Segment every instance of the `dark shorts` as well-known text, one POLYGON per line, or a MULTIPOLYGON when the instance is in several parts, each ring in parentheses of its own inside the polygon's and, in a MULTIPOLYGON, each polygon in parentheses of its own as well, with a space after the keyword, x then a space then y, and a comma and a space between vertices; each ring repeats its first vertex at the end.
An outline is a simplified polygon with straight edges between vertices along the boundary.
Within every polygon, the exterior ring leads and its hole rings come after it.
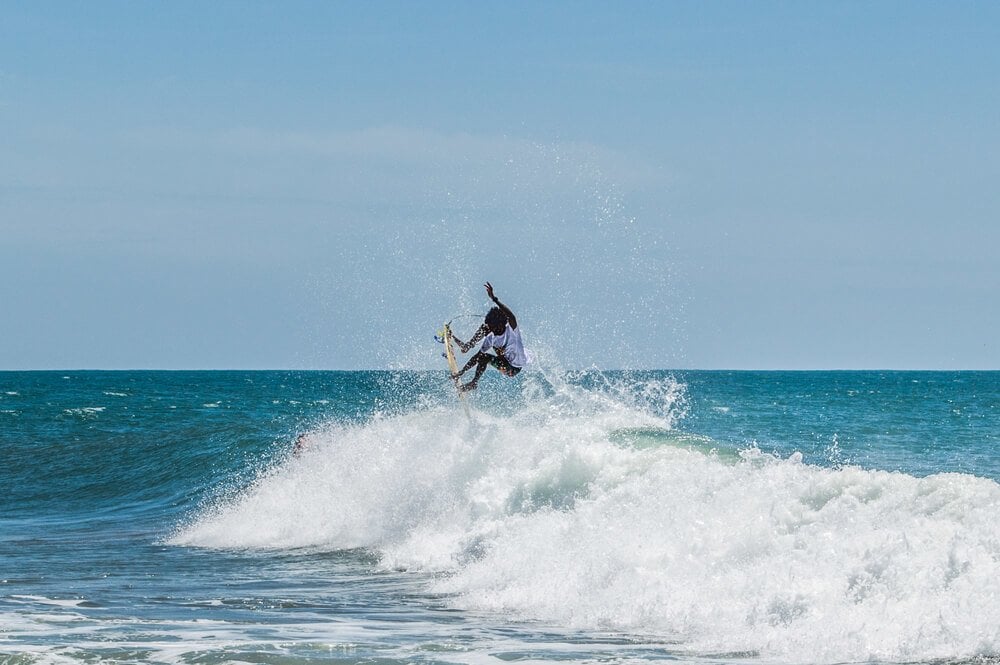
POLYGON ((490 364, 496 368, 502 373, 510 377, 514 377, 520 372, 522 368, 511 365, 503 356, 486 354, 491 356, 490 364))

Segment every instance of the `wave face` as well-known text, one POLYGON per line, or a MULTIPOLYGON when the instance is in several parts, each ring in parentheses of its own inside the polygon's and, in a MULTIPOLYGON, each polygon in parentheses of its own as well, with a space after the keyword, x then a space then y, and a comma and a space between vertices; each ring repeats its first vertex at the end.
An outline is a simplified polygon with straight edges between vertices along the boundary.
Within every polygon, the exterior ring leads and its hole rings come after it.
MULTIPOLYGON (((910 474, 838 463, 807 464, 801 453, 764 452, 756 445, 734 446, 676 428, 691 405, 682 384, 665 374, 625 382, 563 382, 526 377, 517 407, 501 414, 476 408, 470 420, 453 403, 432 401, 365 419, 334 419, 307 431, 301 453, 271 465, 246 487, 219 497, 199 510, 167 540, 172 545, 235 549, 333 551, 362 548, 375 554, 381 568, 435 573, 433 587, 457 607, 588 630, 610 630, 677 641, 678 649, 696 654, 751 655, 780 662, 919 661, 1000 654, 1000 486, 992 479, 957 473, 910 474)), ((731 418, 741 403, 718 408, 719 418, 731 418)))

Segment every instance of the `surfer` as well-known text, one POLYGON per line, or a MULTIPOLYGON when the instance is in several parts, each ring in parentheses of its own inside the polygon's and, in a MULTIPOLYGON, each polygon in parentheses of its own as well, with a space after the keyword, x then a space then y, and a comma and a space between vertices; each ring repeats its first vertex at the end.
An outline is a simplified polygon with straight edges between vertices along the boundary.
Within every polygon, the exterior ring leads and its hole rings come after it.
POLYGON ((476 389, 481 376, 490 364, 507 377, 515 377, 528 362, 516 318, 512 311, 495 296, 492 285, 488 282, 484 285, 488 296, 495 305, 486 315, 483 323, 468 342, 463 342, 451 333, 451 337, 463 353, 468 352, 478 341, 484 340, 480 350, 470 358, 464 367, 451 377, 457 381, 466 371, 475 366, 476 370, 473 379, 458 389, 463 392, 476 389), (495 354, 486 353, 489 349, 493 349, 495 354))

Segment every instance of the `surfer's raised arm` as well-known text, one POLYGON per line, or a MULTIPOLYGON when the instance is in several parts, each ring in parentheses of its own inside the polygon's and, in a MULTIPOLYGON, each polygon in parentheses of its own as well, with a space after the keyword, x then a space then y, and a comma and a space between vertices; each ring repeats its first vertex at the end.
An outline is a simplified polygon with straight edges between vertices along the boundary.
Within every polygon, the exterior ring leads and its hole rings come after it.
POLYGON ((512 329, 516 329, 517 325, 516 318, 513 312, 496 297, 494 293, 493 288, 490 282, 486 282, 485 286, 488 297, 503 311, 507 318, 507 321, 512 329))

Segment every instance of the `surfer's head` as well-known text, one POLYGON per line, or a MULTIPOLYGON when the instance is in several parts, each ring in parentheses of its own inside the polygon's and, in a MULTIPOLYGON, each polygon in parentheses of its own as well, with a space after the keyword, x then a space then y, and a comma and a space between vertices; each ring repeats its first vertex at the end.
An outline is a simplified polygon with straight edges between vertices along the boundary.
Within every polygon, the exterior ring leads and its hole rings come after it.
POLYGON ((501 335, 505 331, 507 323, 507 316, 500 307, 492 307, 485 316, 485 323, 489 330, 496 335, 501 335))

